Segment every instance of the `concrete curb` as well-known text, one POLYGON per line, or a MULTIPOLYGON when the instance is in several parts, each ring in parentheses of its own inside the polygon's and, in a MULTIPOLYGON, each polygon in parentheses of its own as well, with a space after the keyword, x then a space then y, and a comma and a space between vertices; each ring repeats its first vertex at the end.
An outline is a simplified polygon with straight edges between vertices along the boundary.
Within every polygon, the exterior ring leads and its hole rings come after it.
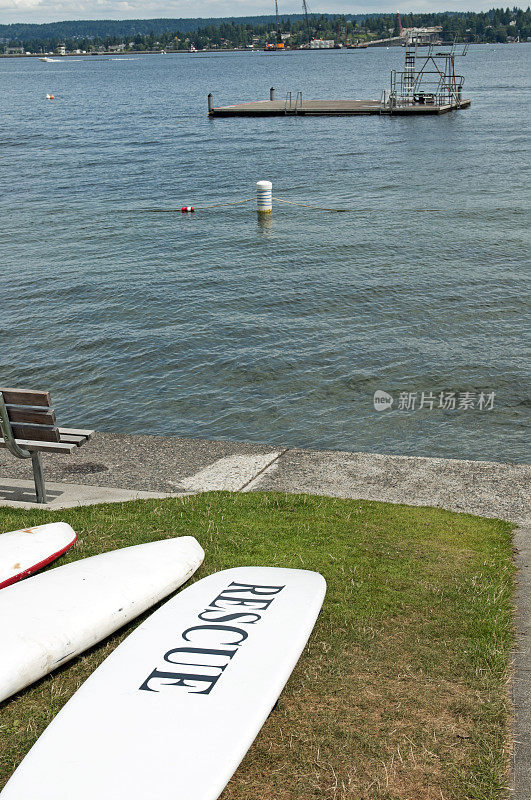
POLYGON ((512 793, 513 800, 528 800, 531 796, 531 524, 517 528, 514 533, 515 557, 518 572, 515 601, 516 605, 516 613, 515 620, 517 641, 514 656, 514 671, 512 689, 515 717, 514 723, 512 793))

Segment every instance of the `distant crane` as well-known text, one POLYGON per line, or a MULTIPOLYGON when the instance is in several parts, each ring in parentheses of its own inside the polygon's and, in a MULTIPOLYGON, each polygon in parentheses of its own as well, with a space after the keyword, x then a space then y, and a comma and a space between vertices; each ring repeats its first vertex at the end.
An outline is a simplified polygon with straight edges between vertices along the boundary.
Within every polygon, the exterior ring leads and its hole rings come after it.
POLYGON ((275 7, 276 29, 276 44, 266 43, 266 50, 273 50, 278 51, 284 49, 284 44, 282 36, 279 16, 278 5, 278 0, 275 0, 275 7))
POLYGON ((402 36, 403 34, 403 29, 400 14, 398 10, 397 11, 397 22, 399 34, 399 36, 402 36))
POLYGON ((303 12, 304 12, 306 24, 308 40, 308 45, 310 44, 311 40, 310 26, 309 21, 308 10, 306 0, 302 0, 303 12))
MULTIPOLYGON (((278 0, 275 0, 276 31, 277 33, 277 46, 282 46, 282 37, 280 27, 279 15, 278 8, 278 0)), ((306 0, 302 0, 303 11, 304 13, 306 25, 308 41, 308 46, 311 41, 311 34, 310 29, 308 9, 307 5, 306 0)))
POLYGON ((338 24, 338 45, 336 46, 341 46, 342 41, 346 47, 347 43, 347 27, 340 22, 338 24))

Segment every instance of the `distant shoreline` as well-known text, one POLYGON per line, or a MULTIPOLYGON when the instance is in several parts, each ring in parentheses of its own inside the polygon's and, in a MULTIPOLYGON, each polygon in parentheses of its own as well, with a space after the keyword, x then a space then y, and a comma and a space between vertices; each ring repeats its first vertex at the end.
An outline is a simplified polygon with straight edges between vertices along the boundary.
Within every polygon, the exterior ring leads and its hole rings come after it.
MULTIPOLYGON (((194 51, 187 50, 168 50, 163 53, 161 50, 116 52, 80 53, 68 53, 64 55, 36 53, 10 54, 0 54, 0 59, 42 58, 47 57, 58 59, 76 58, 115 57, 158 55, 197 55, 207 53, 266 53, 270 55, 279 55, 298 52, 309 53, 339 52, 349 50, 386 49, 376 45, 337 48, 287 48, 280 52, 274 50, 230 48, 213 48, 194 51)), ((530 44, 530 42, 477 42, 469 43, 469 46, 482 45, 505 46, 530 44)), ((439 48, 453 45, 453 42, 443 42, 438 44, 439 48)), ((398 49, 401 45, 392 45, 393 49, 398 49)), ((421 49, 427 49, 428 45, 424 45, 421 49)))

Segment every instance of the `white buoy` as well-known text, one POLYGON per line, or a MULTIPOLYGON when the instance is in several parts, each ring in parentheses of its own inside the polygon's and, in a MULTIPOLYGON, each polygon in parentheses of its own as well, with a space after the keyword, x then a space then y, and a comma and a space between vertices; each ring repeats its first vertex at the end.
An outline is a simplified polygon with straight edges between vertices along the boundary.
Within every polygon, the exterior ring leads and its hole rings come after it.
POLYGON ((272 182, 263 180, 257 182, 257 212, 262 213, 272 213, 272 182))

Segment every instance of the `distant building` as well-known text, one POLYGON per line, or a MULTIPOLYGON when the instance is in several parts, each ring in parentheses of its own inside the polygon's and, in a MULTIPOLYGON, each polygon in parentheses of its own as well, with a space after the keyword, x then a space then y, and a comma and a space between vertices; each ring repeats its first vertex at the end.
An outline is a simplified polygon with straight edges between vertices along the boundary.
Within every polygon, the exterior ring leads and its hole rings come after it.
POLYGON ((66 55, 66 46, 63 44, 61 44, 56 47, 55 52, 57 55, 64 56, 66 55))
POLYGON ((8 46, 5 49, 6 56, 7 55, 24 55, 24 47, 8 46))
POLYGON ((432 27, 425 27, 403 28, 403 34, 406 38, 407 44, 429 44, 439 41, 442 30, 442 26, 436 26, 432 27))
POLYGON ((310 49, 330 49, 334 48, 335 44, 334 40, 312 39, 309 45, 310 49))
POLYGON ((125 51, 125 46, 124 42, 116 45, 109 45, 108 50, 111 53, 120 53, 125 51))

